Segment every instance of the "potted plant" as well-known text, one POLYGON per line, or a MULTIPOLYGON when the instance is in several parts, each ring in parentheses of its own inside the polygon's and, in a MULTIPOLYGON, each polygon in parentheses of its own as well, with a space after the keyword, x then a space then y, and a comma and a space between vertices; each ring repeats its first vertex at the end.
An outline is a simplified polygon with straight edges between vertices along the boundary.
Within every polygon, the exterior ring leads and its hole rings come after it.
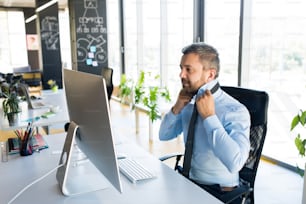
POLYGON ((2 104, 4 115, 5 116, 7 117, 10 125, 14 123, 15 123, 18 118, 18 114, 21 110, 19 104, 20 100, 18 96, 18 83, 13 83, 15 84, 7 84, 6 86, 2 86, 3 90, 2 91, 2 95, 4 98, 2 104))
MULTIPOLYGON (((132 97, 131 104, 132 110, 136 109, 136 115, 139 108, 140 109, 147 109, 145 111, 148 115, 150 120, 149 127, 149 136, 152 140, 152 134, 153 129, 152 125, 154 121, 160 118, 159 102, 160 99, 164 99, 167 102, 171 101, 169 90, 165 87, 147 85, 146 82, 153 82, 159 79, 159 75, 152 76, 149 72, 140 71, 139 77, 135 83, 132 79, 126 78, 126 75, 122 75, 121 80, 119 87, 119 96, 121 99, 129 97, 132 97)), ((137 121, 137 114, 136 119, 137 121)))
MULTIPOLYGON (((302 110, 300 110, 298 114, 293 117, 291 124, 291 132, 299 126, 306 128, 305 123, 306 125, 306 111, 302 110)), ((296 146, 298 151, 300 155, 300 156, 305 157, 306 141, 306 139, 301 137, 301 135, 302 134, 298 133, 294 140, 295 142, 295 146, 296 146)), ((298 166, 298 170, 300 174, 301 175, 302 175, 303 177, 304 173, 298 166)))
POLYGON ((135 83, 132 79, 127 79, 126 75, 122 75, 121 80, 119 87, 119 97, 122 99, 133 96, 133 100, 131 100, 132 105, 132 109, 135 109, 136 105, 142 105, 149 110, 148 113, 150 119, 153 122, 160 117, 158 103, 160 98, 162 98, 168 102, 171 101, 169 90, 165 87, 153 86, 146 86, 145 81, 151 81, 159 79, 159 75, 155 75, 152 79, 151 73, 146 73, 143 71, 141 71, 139 77, 135 83))
POLYGON ((121 77, 119 87, 119 92, 120 102, 126 104, 133 104, 133 90, 134 84, 133 86, 133 81, 132 79, 128 79, 124 73, 121 77))
POLYGON ((49 79, 47 82, 47 83, 52 91, 55 92, 59 91, 58 90, 58 86, 55 80, 49 79))
MULTIPOLYGON (((159 101, 160 98, 164 99, 166 102, 170 102, 171 100, 170 94, 168 89, 165 87, 153 86, 143 87, 143 82, 137 90, 137 85, 135 91, 135 96, 137 96, 137 98, 135 98, 135 102, 139 103, 145 106, 149 111, 149 117, 152 122, 160 118, 159 101)), ((157 80, 159 78, 159 74, 154 77, 154 80, 157 80)), ((145 80, 145 77, 143 77, 143 81, 145 80)))
MULTIPOLYGON (((292 131, 298 127, 302 128, 302 129, 306 130, 306 111, 301 109, 297 115, 293 117, 291 124, 291 131, 292 131)), ((295 145, 297 148, 300 155, 300 156, 305 157, 306 142, 306 138, 304 136, 304 139, 300 133, 299 132, 295 138, 295 145)), ((301 176, 304 176, 304 182, 303 191, 302 204, 306 204, 306 178, 305 174, 306 170, 306 162, 304 165, 304 170, 303 170, 298 167, 298 171, 301 176)))

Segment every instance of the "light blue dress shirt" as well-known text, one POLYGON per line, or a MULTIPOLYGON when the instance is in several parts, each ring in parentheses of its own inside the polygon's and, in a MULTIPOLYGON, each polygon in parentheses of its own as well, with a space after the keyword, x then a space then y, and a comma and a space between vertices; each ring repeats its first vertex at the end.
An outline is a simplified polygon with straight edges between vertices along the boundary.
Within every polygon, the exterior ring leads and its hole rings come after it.
MULTIPOLYGON (((208 117, 204 120, 199 114, 198 116, 195 131, 194 145, 190 173, 190 178, 200 183, 209 185, 214 184, 219 184, 224 187, 230 187, 239 185, 239 170, 242 168, 248 157, 250 148, 249 134, 250 128, 250 116, 248 111, 245 106, 219 88, 213 95, 215 103, 215 109, 216 115, 208 117)), ((171 110, 164 116, 160 126, 159 135, 160 140, 168 140, 178 137, 182 132, 186 143, 189 123, 191 116, 195 99, 192 99, 190 103, 185 106, 179 114, 174 115, 171 110)), ((218 81, 214 80, 201 87, 197 95, 202 95, 206 89, 211 89, 218 81)))

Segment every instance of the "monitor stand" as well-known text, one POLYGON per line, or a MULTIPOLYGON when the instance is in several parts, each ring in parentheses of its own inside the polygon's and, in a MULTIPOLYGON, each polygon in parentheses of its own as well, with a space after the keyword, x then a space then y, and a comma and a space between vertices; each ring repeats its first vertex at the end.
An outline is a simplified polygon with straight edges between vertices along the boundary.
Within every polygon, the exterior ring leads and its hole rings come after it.
POLYGON ((60 186, 62 193, 67 196, 71 196, 103 189, 110 187, 110 183, 108 181, 103 175, 86 157, 78 148, 75 142, 76 134, 78 129, 78 125, 71 120, 68 130, 62 153, 58 164, 62 166, 58 168, 56 175, 57 180, 60 186))

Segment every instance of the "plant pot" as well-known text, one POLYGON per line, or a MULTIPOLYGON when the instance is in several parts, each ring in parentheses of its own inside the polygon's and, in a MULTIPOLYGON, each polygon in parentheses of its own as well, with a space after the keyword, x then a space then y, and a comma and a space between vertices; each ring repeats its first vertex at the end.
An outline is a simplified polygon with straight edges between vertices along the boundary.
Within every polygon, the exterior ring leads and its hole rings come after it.
POLYGON ((153 142, 153 125, 154 125, 152 121, 150 119, 149 121, 149 141, 152 142, 153 142))
POLYGON ((303 189, 302 194, 303 192, 302 197, 302 204, 306 204, 306 164, 305 162, 304 175, 303 189))
POLYGON ((7 116, 8 121, 10 126, 13 126, 17 124, 19 119, 19 114, 17 113, 8 113, 7 116))
POLYGON ((57 91, 58 93, 58 86, 56 85, 57 86, 53 86, 51 89, 52 91, 56 93, 57 91))
POLYGON ((149 142, 152 143, 153 143, 156 138, 157 136, 158 138, 158 134, 160 125, 160 120, 156 120, 152 122, 151 118, 150 120, 149 118, 149 142))

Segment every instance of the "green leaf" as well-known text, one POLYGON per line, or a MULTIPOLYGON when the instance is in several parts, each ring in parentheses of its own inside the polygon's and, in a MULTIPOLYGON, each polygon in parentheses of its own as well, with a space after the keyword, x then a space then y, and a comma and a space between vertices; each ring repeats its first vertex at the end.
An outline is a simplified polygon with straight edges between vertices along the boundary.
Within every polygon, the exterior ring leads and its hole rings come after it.
POLYGON ((160 117, 158 109, 158 105, 159 97, 161 97, 167 101, 167 102, 171 101, 170 95, 168 90, 167 88, 163 88, 159 86, 146 86, 146 81, 151 83, 147 83, 149 84, 156 84, 157 81, 160 77, 160 75, 151 76, 151 72, 144 72, 142 69, 139 74, 139 76, 135 84, 132 79, 128 79, 127 80, 126 75, 122 75, 119 87, 120 90, 119 95, 121 97, 133 94, 134 99, 133 102, 132 107, 135 108, 135 104, 142 104, 147 108, 149 109, 148 115, 152 122, 160 117))
POLYGON ((300 119, 299 115, 297 115, 292 119, 291 126, 291 130, 290 128, 291 132, 298 124, 300 119))
POLYGON ((131 95, 133 88, 133 83, 132 79, 128 79, 124 73, 121 77, 119 87, 119 96, 122 98, 126 97, 130 95, 131 95))
POLYGON ((300 122, 303 126, 306 124, 306 111, 301 111, 300 122))
POLYGON ((143 87, 136 86, 134 91, 135 95, 134 97, 135 99, 135 103, 138 104, 140 103, 142 99, 145 92, 143 89, 143 87))
POLYGON ((160 75, 157 75, 153 78, 156 80, 160 78, 160 75))
POLYGON ((158 91, 158 87, 150 87, 149 94, 150 98, 149 96, 151 104, 153 103, 157 103, 158 95, 157 97, 158 91))
POLYGON ((300 134, 298 134, 298 135, 295 139, 295 144, 298 150, 300 155, 303 156, 305 156, 305 149, 306 139, 302 140, 300 136, 300 134))
POLYGON ((138 79, 137 84, 136 86, 141 87, 143 86, 145 79, 145 72, 144 71, 140 71, 140 75, 138 79))
POLYGON ((161 92, 161 96, 168 102, 172 101, 171 100, 170 93, 169 91, 166 87, 162 89, 161 92))

